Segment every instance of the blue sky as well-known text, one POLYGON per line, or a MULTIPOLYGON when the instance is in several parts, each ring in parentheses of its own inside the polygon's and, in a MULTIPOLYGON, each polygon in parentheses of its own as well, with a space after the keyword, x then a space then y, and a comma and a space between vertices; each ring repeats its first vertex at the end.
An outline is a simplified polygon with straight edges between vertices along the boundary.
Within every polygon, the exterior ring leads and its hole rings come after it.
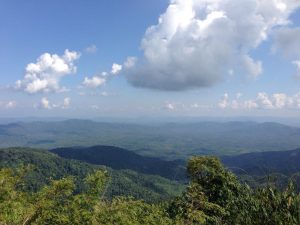
POLYGON ((29 1, 0 0, 0 117, 25 117, 29 116, 54 117, 115 117, 206 116, 266 116, 299 117, 300 103, 300 3, 293 0, 228 0, 224 1, 192 0, 155 0, 151 1, 139 0, 109 1, 57 0, 29 1))

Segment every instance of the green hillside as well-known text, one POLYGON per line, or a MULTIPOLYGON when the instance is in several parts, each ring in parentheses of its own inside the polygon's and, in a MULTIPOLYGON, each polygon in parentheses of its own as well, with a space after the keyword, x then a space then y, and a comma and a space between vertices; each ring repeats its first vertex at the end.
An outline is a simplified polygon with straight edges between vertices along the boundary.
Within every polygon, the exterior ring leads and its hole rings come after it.
POLYGON ((98 169, 105 168, 112 179, 110 181, 107 185, 105 196, 109 198, 120 195, 127 196, 132 196, 139 199, 143 199, 147 201, 155 202, 171 198, 180 194, 183 189, 183 185, 175 181, 171 181, 162 177, 153 175, 147 175, 130 170, 114 170, 107 167, 88 164, 80 161, 64 159, 56 155, 45 150, 32 149, 26 148, 11 148, 7 149, 0 149, 0 168, 16 168, 22 165, 34 165, 33 169, 25 177, 25 188, 30 191, 36 191, 52 180, 60 179, 67 176, 73 176, 75 179, 76 187, 76 191, 81 192, 87 188, 83 185, 82 179, 88 174, 98 169))
POLYGON ((88 175, 81 181, 87 188, 79 193, 75 191, 76 187, 73 177, 68 177, 58 180, 53 180, 37 192, 32 192, 23 189, 24 176, 26 169, 13 170, 8 168, 0 168, 0 225, 42 225, 46 224, 75 225, 98 225, 102 224, 109 225, 181 225, 185 224, 194 225, 291 225, 300 224, 300 196, 295 191, 292 182, 282 191, 269 186, 257 189, 253 189, 246 185, 239 182, 235 175, 225 168, 216 157, 193 157, 188 161, 187 171, 190 181, 184 192, 176 198, 163 202, 152 204, 126 197, 114 197, 110 199, 105 199, 106 188, 109 183, 110 174, 103 170, 98 170, 88 175))
POLYGON ((165 160, 155 157, 150 157, 139 155, 131 151, 125 149, 112 146, 93 146, 91 147, 83 147, 61 148, 54 149, 50 151, 58 155, 63 158, 69 159, 73 159, 83 161, 91 164, 100 165, 104 165, 118 170, 123 169, 128 169, 136 171, 141 173, 148 174, 157 175, 173 180, 186 181, 186 162, 182 160, 177 160, 169 161, 165 160))

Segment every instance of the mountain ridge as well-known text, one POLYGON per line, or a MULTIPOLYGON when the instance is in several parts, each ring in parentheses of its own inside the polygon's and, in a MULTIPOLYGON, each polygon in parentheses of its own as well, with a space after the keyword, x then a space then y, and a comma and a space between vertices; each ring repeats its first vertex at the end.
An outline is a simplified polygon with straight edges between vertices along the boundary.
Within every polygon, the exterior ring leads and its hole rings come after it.
POLYGON ((128 169, 132 170, 146 174, 150 174, 157 175, 173 180, 186 180, 185 163, 183 160, 175 160, 171 161, 163 160, 159 158, 144 156, 139 155, 134 152, 122 148, 111 146, 99 146, 85 147, 59 148, 50 150, 50 152, 54 153, 64 158, 79 160, 98 165, 104 165, 118 170, 123 169, 128 169))

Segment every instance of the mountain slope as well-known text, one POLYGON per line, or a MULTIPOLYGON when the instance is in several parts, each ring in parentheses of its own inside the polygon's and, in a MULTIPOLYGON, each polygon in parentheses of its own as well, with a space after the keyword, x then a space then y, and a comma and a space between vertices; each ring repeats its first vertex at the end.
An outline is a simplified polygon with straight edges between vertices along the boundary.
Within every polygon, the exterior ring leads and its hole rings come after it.
POLYGON ((61 148, 50 150, 52 152, 64 158, 80 160, 89 163, 99 165, 104 165, 118 170, 123 169, 128 169, 147 174, 157 175, 173 180, 186 180, 186 172, 185 165, 184 161, 166 161, 158 158, 142 156, 128 150, 116 147, 110 146, 92 146, 94 147, 82 148, 61 148))
POLYGON ((64 159, 48 151, 35 149, 23 148, 10 148, 8 149, 0 149, 0 168, 9 167, 15 168, 20 166, 29 164, 35 166, 34 170, 27 174, 26 175, 26 183, 25 185, 26 189, 36 191, 44 185, 48 183, 50 179, 59 179, 68 176, 75 176, 77 187, 77 191, 81 191, 85 189, 82 180, 88 173, 90 173, 96 169, 107 169, 111 178, 105 196, 109 198, 120 195, 131 196, 148 201, 154 202, 169 198, 179 194, 185 188, 177 182, 166 179, 159 176, 147 175, 130 170, 114 170, 107 167, 93 165, 75 160, 64 159))
POLYGON ((300 172, 300 149, 295 149, 297 150, 285 151, 259 152, 255 153, 250 153, 234 156, 225 156, 221 157, 222 162, 236 173, 247 173, 253 175, 263 175, 273 173, 281 173, 285 175, 291 175, 300 172))

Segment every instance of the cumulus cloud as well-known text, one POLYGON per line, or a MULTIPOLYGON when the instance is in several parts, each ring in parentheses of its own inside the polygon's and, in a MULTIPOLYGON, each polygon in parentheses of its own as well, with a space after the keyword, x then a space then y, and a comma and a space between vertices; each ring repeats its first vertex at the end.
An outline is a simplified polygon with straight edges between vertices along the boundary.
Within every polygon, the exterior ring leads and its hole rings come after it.
POLYGON ((13 109, 17 107, 17 102, 15 101, 10 101, 4 102, 0 101, 0 108, 9 109, 13 109))
POLYGON ((119 73, 120 73, 120 72, 122 69, 122 65, 116 64, 118 63, 113 63, 111 71, 111 74, 115 75, 119 73))
POLYGON ((10 101, 5 104, 5 108, 10 109, 16 108, 17 104, 15 101, 10 101))
POLYGON ((257 94, 257 96, 256 101, 259 106, 263 108, 270 109, 274 108, 273 107, 273 103, 270 98, 268 94, 264 92, 261 92, 257 94))
POLYGON ((64 98, 64 99, 63 103, 62 108, 69 108, 71 103, 71 99, 68 97, 64 98))
POLYGON ((257 105, 256 101, 252 100, 248 100, 244 102, 243 106, 245 109, 249 109, 249 110, 258 108, 258 103, 257 105))
POLYGON ((124 63, 125 70, 126 69, 128 69, 132 68, 136 65, 137 59, 136 57, 128 57, 124 63))
POLYGON ((230 103, 229 102, 229 97, 228 93, 224 93, 224 94, 221 100, 218 105, 220 108, 224 109, 228 107, 230 103))
POLYGON ((265 109, 269 110, 290 109, 300 109, 300 93, 290 96, 285 93, 275 93, 270 95, 265 92, 259 92, 256 97, 255 99, 241 100, 243 99, 239 98, 230 99, 229 95, 226 92, 218 104, 219 108, 224 109, 265 109))
POLYGON ((280 109, 284 108, 285 107, 292 106, 293 104, 293 99, 285 94, 286 93, 275 93, 277 94, 273 94, 272 99, 273 97, 273 104, 275 108, 280 109))
POLYGON ((166 109, 171 111, 175 110, 175 104, 171 103, 166 103, 164 107, 166 109))
POLYGON ((242 58, 241 64, 244 68, 248 75, 250 75, 254 78, 258 77, 261 73, 262 74, 263 69, 262 68, 262 62, 260 61, 255 62, 249 55, 244 55, 242 58))
POLYGON ((296 108, 300 109, 300 93, 297 93, 294 97, 294 104, 296 107, 296 108))
POLYGON ((300 58, 300 39, 299 41, 300 33, 300 27, 295 27, 297 28, 282 28, 276 31, 274 35, 275 36, 275 40, 273 48, 274 51, 282 53, 285 57, 292 58, 300 58))
POLYGON ((107 80, 111 79, 113 76, 119 74, 122 70, 123 66, 119 64, 115 63, 112 64, 111 72, 103 72, 99 75, 96 75, 90 78, 89 77, 85 77, 83 83, 82 81, 82 85, 88 88, 97 88, 102 86, 106 84, 107 82, 107 80))
POLYGON ((47 97, 43 97, 40 101, 39 105, 38 103, 38 108, 43 109, 47 109, 47 110, 60 108, 61 109, 66 109, 70 107, 71 103, 71 99, 68 97, 64 98, 62 104, 57 104, 51 103, 49 99, 47 97))
POLYGON ((128 59, 124 64, 129 82, 135 86, 165 90, 184 90, 199 87, 205 87, 213 85, 225 79, 229 71, 239 71, 239 73, 245 73, 255 78, 262 73, 262 62, 251 57, 250 52, 259 46, 263 41, 267 39, 271 32, 282 26, 289 24, 289 17, 300 5, 300 1, 294 0, 213 0, 171 0, 166 12, 159 17, 158 24, 148 28, 142 41, 141 46, 144 55, 138 63, 128 63, 128 59))
POLYGON ((31 63, 26 66, 25 73, 23 80, 17 80, 15 87, 28 93, 32 94, 40 92, 60 92, 66 90, 66 88, 60 86, 61 79, 65 76, 76 72, 76 67, 74 63, 80 57, 79 53, 74 51, 70 51, 66 48, 64 55, 60 56, 56 54, 50 55, 52 54, 46 53, 43 54, 37 59, 36 63, 31 63))
POLYGON ((105 76, 94 76, 91 78, 85 77, 83 82, 82 84, 87 87, 92 88, 96 88, 102 86, 106 83, 106 80, 105 76))
POLYGON ((52 107, 49 101, 46 97, 43 97, 40 102, 40 104, 41 108, 46 109, 51 109, 52 107))

